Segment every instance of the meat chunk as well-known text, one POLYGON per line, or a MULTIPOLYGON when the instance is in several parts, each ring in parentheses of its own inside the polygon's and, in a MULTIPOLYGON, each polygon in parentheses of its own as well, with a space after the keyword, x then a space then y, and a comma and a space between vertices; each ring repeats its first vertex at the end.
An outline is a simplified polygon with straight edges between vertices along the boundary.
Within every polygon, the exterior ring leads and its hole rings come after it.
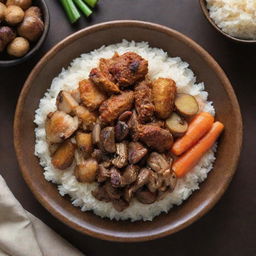
POLYGON ((80 122, 83 129, 86 130, 92 130, 93 127, 96 122, 97 118, 96 114, 90 111, 86 108, 80 105, 76 107, 74 111, 75 114, 78 118, 80 122))
POLYGON ((122 168, 128 164, 128 147, 127 142, 116 143, 116 152, 117 156, 112 160, 112 164, 118 168, 122 168))
POLYGON ((152 94, 156 112, 159 118, 165 119, 169 117, 173 110, 174 106, 174 102, 176 94, 176 86, 175 82, 171 79, 165 78, 159 78, 153 82, 152 87, 152 94))
POLYGON ((143 142, 149 147, 153 148, 159 152, 163 152, 170 149, 173 143, 173 139, 172 134, 168 131, 159 127, 160 126, 150 125, 140 125, 138 131, 138 135, 139 139, 143 142))
POLYGON ((75 100, 69 92, 63 90, 61 91, 60 91, 57 97, 56 102, 56 103, 58 110, 62 111, 68 114, 72 113, 73 111, 78 105, 77 101, 75 100))
POLYGON ((111 81, 108 75, 109 74, 102 71, 98 68, 93 68, 90 73, 89 76, 89 77, 101 90, 106 92, 109 93, 116 93, 120 92, 118 85, 111 81))
POLYGON ((106 180, 110 178, 111 174, 111 171, 103 166, 104 165, 100 164, 99 165, 97 176, 97 181, 101 183, 101 182, 105 182, 106 180))
POLYGON ((58 169, 63 170, 71 166, 72 163, 74 159, 75 149, 76 148, 74 144, 69 140, 67 140, 61 144, 55 152, 52 157, 51 161, 53 166, 58 169))
POLYGON ((129 163, 132 164, 138 163, 147 153, 148 152, 147 148, 144 147, 141 143, 137 142, 130 142, 128 148, 128 155, 129 163))
POLYGON ((133 52, 128 52, 119 56, 116 53, 108 64, 108 69, 111 74, 116 82, 117 82, 119 86, 126 87, 140 81, 144 80, 145 77, 148 72, 148 62, 139 55, 133 52))
POLYGON ((123 112, 119 117, 118 120, 124 122, 128 121, 132 115, 132 111, 127 111, 123 112))
POLYGON ((105 127, 105 128, 101 130, 100 137, 100 142, 104 150, 110 153, 114 153, 116 151, 115 136, 114 127, 105 127))
POLYGON ((106 187, 103 185, 104 186, 99 186, 94 190, 90 193, 97 199, 97 200, 106 202, 110 202, 111 200, 111 199, 106 191, 106 187))
POLYGON ((138 201, 144 204, 151 204, 156 201, 157 197, 157 193, 155 191, 155 193, 150 191, 146 189, 142 189, 144 190, 140 190, 136 192, 136 197, 138 201))
POLYGON ((118 95, 111 96, 110 98, 103 102, 99 109, 100 115, 101 120, 106 123, 110 123, 118 118, 120 114, 126 111, 131 109, 133 104, 134 98, 134 93, 131 91, 125 91, 118 95))
POLYGON ((86 79, 79 82, 79 89, 80 93, 81 103, 90 110, 93 111, 99 108, 99 107, 106 98, 106 96, 103 92, 99 90, 97 86, 89 80, 87 79, 86 79))
POLYGON ((45 128, 47 141, 51 144, 54 143, 59 143, 70 137, 78 128, 78 123, 79 125, 78 118, 76 117, 72 117, 64 112, 62 111, 56 111, 48 114, 45 123, 45 128))
POLYGON ((122 199, 117 199, 119 200, 113 200, 112 202, 113 206, 116 210, 120 212, 126 209, 129 205, 129 203, 128 203, 122 199))
POLYGON ((128 127, 129 129, 133 140, 136 141, 138 140, 139 126, 140 126, 137 115, 135 111, 133 111, 133 112, 130 119, 129 119, 128 123, 128 127))
POLYGON ((140 171, 134 184, 132 187, 133 192, 137 191, 138 189, 142 187, 149 182, 150 174, 151 174, 151 170, 147 168, 142 168, 140 171))
POLYGON ((122 175, 122 181, 123 185, 127 185, 131 184, 136 181, 138 175, 139 169, 139 167, 135 165, 129 165, 129 167, 128 165, 122 175))
POLYGON ((116 188, 118 187, 122 187, 122 178, 121 174, 118 170, 117 168, 113 167, 112 167, 110 171, 111 175, 110 173, 110 181, 112 186, 116 188))
POLYGON ((146 81, 144 81, 139 84, 139 85, 135 87, 135 91, 134 95, 135 99, 135 107, 138 114, 138 120, 142 123, 149 122, 153 120, 153 119, 155 108, 154 104, 152 102, 152 96, 151 89, 149 85, 146 81))

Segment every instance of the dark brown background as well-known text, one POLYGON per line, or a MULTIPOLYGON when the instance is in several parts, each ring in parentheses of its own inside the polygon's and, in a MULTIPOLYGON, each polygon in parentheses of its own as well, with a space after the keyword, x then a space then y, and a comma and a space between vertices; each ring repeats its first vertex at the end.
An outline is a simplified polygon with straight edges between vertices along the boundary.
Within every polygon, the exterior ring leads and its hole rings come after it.
POLYGON ((14 194, 24 207, 42 220, 74 245, 88 255, 149 255, 168 255, 179 256, 188 255, 209 256, 214 255, 237 256, 247 256, 256 255, 256 151, 255 128, 256 96, 255 92, 256 82, 256 45, 239 45, 228 40, 220 35, 207 23, 200 10, 197 0, 101 0, 100 4, 92 18, 88 20, 82 18, 79 24, 72 26, 68 23, 64 14, 57 1, 47 0, 51 16, 51 24, 47 40, 39 53, 32 59, 17 67, 7 68, 0 68, 0 172, 4 177, 14 194), (244 122, 244 143, 240 161, 237 172, 229 188, 221 200, 209 213, 194 224, 186 229, 168 237, 150 242, 125 244, 121 243, 114 243, 98 240, 81 234, 69 228, 50 215, 35 199, 23 180, 17 162, 13 145, 12 129, 15 107, 18 96, 26 77, 42 55, 50 48, 65 37, 81 28, 97 23, 116 19, 136 19, 154 22, 171 27, 189 36, 201 45, 217 60, 231 80, 240 104, 244 122))

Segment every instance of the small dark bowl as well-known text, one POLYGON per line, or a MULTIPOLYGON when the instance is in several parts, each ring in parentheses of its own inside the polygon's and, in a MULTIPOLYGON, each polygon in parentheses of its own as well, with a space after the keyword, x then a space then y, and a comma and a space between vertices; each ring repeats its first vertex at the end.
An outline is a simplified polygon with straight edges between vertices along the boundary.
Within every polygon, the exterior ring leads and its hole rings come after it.
POLYGON ((238 43, 256 44, 256 40, 250 39, 241 39, 230 35, 226 33, 220 28, 216 25, 216 24, 211 18, 209 12, 207 8, 207 4, 205 0, 199 0, 200 5, 203 13, 206 18, 209 22, 216 30, 227 38, 238 43))
POLYGON ((5 59, 0 59, 0 67, 8 67, 17 65, 24 62, 25 61, 34 55, 40 48, 44 42, 46 38, 49 29, 50 21, 50 17, 48 8, 45 1, 43 0, 34 0, 33 3, 33 5, 38 6, 41 10, 43 14, 44 25, 44 29, 43 33, 38 41, 30 45, 32 46, 28 53, 22 57, 18 58, 13 57, 9 57, 6 53, 6 57, 3 58, 5 59))

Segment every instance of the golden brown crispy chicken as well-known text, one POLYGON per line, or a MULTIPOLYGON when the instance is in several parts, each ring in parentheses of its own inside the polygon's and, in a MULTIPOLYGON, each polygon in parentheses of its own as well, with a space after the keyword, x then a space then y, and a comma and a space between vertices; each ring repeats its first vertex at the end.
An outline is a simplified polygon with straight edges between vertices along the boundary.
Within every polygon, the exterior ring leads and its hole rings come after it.
POLYGON ((131 109, 134 99, 134 95, 133 91, 125 91, 121 93, 122 94, 112 96, 102 103, 102 104, 99 109, 100 114, 100 118, 103 122, 107 123, 111 123, 113 121, 118 118, 119 115, 123 113, 123 112, 131 109))
POLYGON ((128 52, 119 56, 116 52, 113 57, 109 59, 103 59, 105 58, 100 59, 99 67, 92 69, 89 76, 92 81, 96 84, 103 90, 109 93, 116 93, 120 92, 119 86, 126 87, 132 85, 137 82, 142 81, 145 77, 148 71, 148 62, 136 53, 128 52))
POLYGON ((126 87, 140 81, 144 80, 145 77, 148 72, 148 62, 139 55, 133 52, 128 52, 126 53, 121 55, 115 54, 111 61, 110 60, 108 69, 109 71, 112 75, 114 79, 119 85, 119 86, 126 87))
POLYGON ((88 108, 90 110, 96 110, 106 98, 106 96, 103 92, 99 90, 97 86, 91 81, 87 79, 80 81, 79 84, 80 97, 82 104, 88 108))
POLYGON ((144 81, 139 84, 139 85, 135 87, 135 95, 134 93, 135 101, 135 107, 138 114, 138 120, 142 123, 148 122, 152 121, 154 115, 155 107, 153 103, 152 102, 152 94, 151 89, 149 85, 146 81, 144 81))

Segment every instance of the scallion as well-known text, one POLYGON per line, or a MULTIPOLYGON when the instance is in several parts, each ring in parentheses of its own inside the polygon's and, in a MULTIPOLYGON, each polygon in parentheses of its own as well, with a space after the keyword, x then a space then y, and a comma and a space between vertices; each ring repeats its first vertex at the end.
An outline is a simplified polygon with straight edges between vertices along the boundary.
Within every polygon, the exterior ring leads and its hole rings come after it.
POLYGON ((92 13, 91 9, 81 0, 73 0, 75 3, 84 14, 86 17, 90 16, 92 13))
POLYGON ((75 22, 80 18, 80 14, 77 9, 72 0, 60 0, 61 3, 68 17, 68 18, 72 24, 73 23, 75 22))
POLYGON ((82 0, 91 7, 94 8, 98 1, 99 0, 82 0))

